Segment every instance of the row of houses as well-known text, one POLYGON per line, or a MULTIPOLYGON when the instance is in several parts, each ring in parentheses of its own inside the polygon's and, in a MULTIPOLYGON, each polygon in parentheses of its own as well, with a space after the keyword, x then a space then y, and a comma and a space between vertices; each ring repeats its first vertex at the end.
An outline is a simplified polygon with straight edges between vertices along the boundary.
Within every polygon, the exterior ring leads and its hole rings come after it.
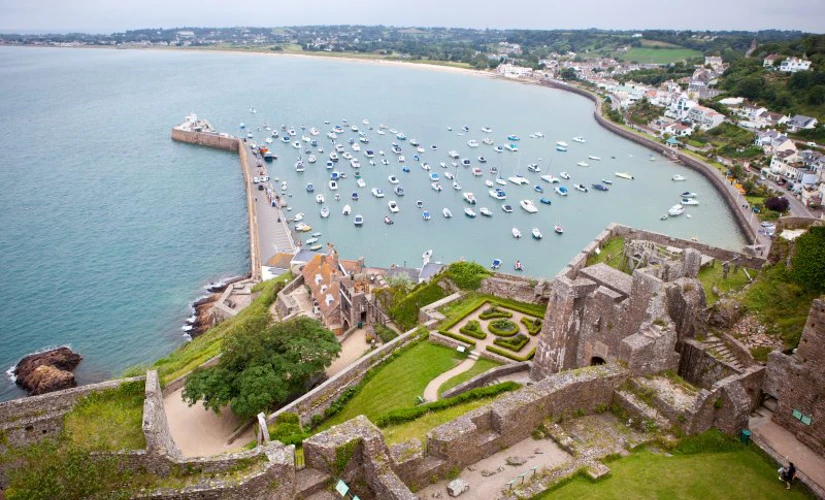
POLYGON ((775 54, 770 54, 763 59, 763 67, 776 69, 781 72, 794 73, 801 71, 808 71, 811 67, 811 61, 805 58, 789 57, 782 56, 775 54), (780 65, 776 68, 775 63, 781 59, 780 65))

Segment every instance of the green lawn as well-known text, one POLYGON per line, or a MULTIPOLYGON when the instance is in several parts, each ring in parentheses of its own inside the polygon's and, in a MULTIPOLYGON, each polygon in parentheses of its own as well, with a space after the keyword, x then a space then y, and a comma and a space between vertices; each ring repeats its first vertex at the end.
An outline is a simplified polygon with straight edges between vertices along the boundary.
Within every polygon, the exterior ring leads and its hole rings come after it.
POLYGON ((692 58, 704 56, 701 52, 694 50, 682 48, 642 48, 634 47, 625 53, 616 55, 618 59, 626 61, 635 61, 642 64, 668 64, 692 58))
POLYGON ((64 430, 70 441, 81 448, 96 451, 136 450, 146 448, 145 438, 142 429, 142 422, 145 386, 143 381, 124 383, 119 387, 89 394, 80 400, 76 406, 64 416, 64 430))
MULTIPOLYGON (((698 275, 704 289, 708 306, 712 305, 720 298, 712 291, 714 286, 722 293, 739 291, 750 282, 744 270, 740 268, 736 273, 733 273, 733 266, 731 266, 727 279, 723 279, 722 263, 718 261, 714 261, 712 265, 701 269, 698 275)), ((751 278, 755 279, 759 271, 751 270, 747 270, 751 278)))
POLYGON ((416 406, 416 397, 422 395, 425 388, 432 379, 455 366, 459 361, 458 355, 454 350, 423 341, 406 350, 396 359, 379 369, 342 411, 325 422, 316 432, 344 422, 361 414, 374 421, 378 417, 392 410, 416 406))
POLYGON ((588 257, 587 262, 588 267, 599 263, 604 263, 613 268, 626 272, 627 270, 623 254, 624 244, 624 238, 619 237, 615 237, 608 240, 606 244, 601 247, 599 254, 593 253, 588 257))
POLYGON ((427 432, 436 427, 452 420, 474 409, 490 403, 492 400, 488 398, 469 402, 436 412, 431 412, 415 420, 402 424, 385 427, 382 431, 388 445, 405 442, 413 438, 418 438, 424 444, 427 432))
POLYGON ((671 499, 675 500, 702 499, 750 500, 755 499, 804 499, 809 497, 797 487, 787 492, 775 473, 778 466, 770 463, 751 449, 745 448, 730 452, 667 456, 643 450, 608 464, 611 470, 610 476, 596 483, 579 475, 571 481, 534 498, 538 500, 591 499, 671 499))
POLYGON ((445 391, 458 385, 494 367, 500 366, 500 363, 483 358, 479 358, 476 362, 468 371, 457 375, 448 380, 441 385, 438 390, 439 395, 445 391))
POLYGON ((461 300, 454 301, 439 308, 439 312, 445 315, 445 320, 442 321, 438 328, 444 330, 449 329, 486 302, 493 302, 503 308, 507 308, 540 318, 544 317, 546 310, 546 304, 536 304, 526 303, 490 295, 472 292, 468 292, 461 300))

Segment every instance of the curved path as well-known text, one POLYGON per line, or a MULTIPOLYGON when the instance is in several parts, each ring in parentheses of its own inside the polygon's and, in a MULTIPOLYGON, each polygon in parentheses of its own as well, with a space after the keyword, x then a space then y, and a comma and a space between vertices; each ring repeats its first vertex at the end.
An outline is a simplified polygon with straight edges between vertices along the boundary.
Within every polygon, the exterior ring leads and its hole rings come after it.
POLYGON ((429 382, 424 391, 423 397, 428 402, 432 402, 438 400, 438 389, 446 381, 455 376, 470 370, 475 363, 477 359, 467 358, 455 367, 443 373, 429 382))

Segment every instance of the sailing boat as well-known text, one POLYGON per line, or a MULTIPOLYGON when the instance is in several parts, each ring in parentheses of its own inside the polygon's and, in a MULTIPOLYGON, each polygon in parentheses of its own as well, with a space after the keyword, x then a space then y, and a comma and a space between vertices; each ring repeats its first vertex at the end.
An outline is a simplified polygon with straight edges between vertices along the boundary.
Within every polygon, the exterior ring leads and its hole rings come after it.
POLYGON ((557 222, 554 228, 555 233, 560 235, 564 232, 562 227, 560 223, 560 219, 557 218, 557 222))
POLYGON ((459 192, 462 188, 459 182, 458 181, 457 174, 458 168, 456 165, 455 170, 454 179, 452 185, 453 189, 459 192))

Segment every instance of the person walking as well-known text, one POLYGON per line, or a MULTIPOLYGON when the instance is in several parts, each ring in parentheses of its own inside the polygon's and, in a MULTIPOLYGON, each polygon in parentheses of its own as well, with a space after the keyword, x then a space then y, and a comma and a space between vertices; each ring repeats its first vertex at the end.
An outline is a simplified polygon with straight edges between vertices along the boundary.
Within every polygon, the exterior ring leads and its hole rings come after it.
POLYGON ((795 465, 790 460, 788 466, 780 469, 780 475, 779 479, 786 484, 786 489, 790 491, 792 481, 795 479, 797 471, 795 465))

